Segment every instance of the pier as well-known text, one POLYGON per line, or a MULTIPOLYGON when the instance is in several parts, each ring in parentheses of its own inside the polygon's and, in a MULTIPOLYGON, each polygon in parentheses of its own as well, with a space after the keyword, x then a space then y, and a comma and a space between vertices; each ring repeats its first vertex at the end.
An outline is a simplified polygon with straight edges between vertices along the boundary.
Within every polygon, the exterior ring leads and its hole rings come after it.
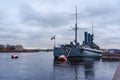
POLYGON ((112 80, 120 80, 120 54, 113 54, 105 53, 107 54, 103 54, 102 57, 103 60, 115 60, 119 61, 118 66, 112 80))
POLYGON ((120 54, 114 54, 104 53, 106 54, 102 54, 102 59, 109 60, 120 60, 120 54))
POLYGON ((120 80, 120 63, 119 61, 118 66, 114 75, 113 79, 111 80, 120 80))

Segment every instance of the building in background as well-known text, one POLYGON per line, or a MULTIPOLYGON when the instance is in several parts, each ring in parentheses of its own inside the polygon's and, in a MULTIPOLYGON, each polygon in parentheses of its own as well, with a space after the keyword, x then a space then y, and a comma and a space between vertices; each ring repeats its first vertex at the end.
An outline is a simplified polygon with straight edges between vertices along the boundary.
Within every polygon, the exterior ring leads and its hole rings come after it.
POLYGON ((22 51, 24 49, 22 45, 12 45, 8 44, 4 45, 0 44, 0 50, 11 50, 22 51))
POLYGON ((0 44, 0 50, 3 49, 5 49, 5 46, 0 44))
POLYGON ((23 46, 21 45, 16 45, 15 48, 15 50, 20 51, 24 50, 23 49, 23 46))
POLYGON ((113 54, 118 53, 116 54, 120 54, 120 49, 108 49, 108 53, 113 54))

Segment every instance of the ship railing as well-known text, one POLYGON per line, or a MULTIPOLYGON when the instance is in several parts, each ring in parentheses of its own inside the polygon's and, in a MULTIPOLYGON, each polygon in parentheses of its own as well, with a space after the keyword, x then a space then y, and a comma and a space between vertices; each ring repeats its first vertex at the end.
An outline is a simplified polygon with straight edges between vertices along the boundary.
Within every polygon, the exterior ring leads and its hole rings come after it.
POLYGON ((103 51, 102 50, 98 50, 87 48, 82 47, 84 48, 81 49, 88 50, 94 52, 103 53, 103 51))

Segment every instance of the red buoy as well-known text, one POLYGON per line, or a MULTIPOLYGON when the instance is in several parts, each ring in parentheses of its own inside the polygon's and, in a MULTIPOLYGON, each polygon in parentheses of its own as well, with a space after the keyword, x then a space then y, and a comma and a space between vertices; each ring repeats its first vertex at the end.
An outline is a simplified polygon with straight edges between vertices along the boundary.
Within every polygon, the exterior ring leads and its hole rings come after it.
POLYGON ((67 61, 67 57, 64 55, 62 55, 58 57, 58 60, 61 61, 67 61))
POLYGON ((12 59, 17 59, 19 57, 15 54, 14 54, 12 55, 11 56, 12 59))

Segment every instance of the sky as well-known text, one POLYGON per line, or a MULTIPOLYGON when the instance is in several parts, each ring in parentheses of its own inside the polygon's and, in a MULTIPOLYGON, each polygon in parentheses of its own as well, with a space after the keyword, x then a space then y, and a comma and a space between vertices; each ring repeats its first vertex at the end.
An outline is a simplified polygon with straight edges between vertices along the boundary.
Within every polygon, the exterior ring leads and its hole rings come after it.
POLYGON ((83 30, 79 30, 78 33, 78 40, 80 44, 81 44, 84 38, 84 32, 87 31, 90 33, 92 32, 91 30, 92 22, 93 20, 94 31, 94 35, 95 37, 94 42, 100 46, 102 48, 118 48, 120 49, 120 7, 120 0, 0 0, 0 44, 11 44, 15 45, 20 44, 24 46, 26 48, 53 48, 54 41, 49 39, 55 35, 56 37, 56 45, 58 45, 68 43, 71 41, 74 41, 74 31, 70 31, 71 27, 74 27, 75 23, 75 9, 77 4, 78 10, 78 27, 81 28, 86 28, 83 30))

